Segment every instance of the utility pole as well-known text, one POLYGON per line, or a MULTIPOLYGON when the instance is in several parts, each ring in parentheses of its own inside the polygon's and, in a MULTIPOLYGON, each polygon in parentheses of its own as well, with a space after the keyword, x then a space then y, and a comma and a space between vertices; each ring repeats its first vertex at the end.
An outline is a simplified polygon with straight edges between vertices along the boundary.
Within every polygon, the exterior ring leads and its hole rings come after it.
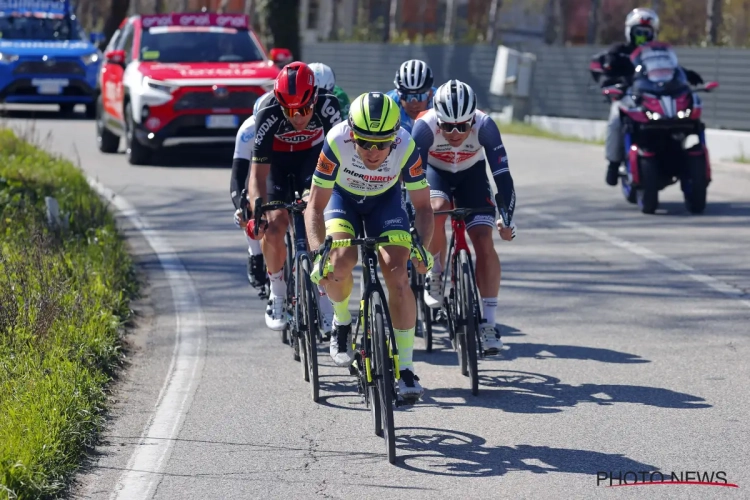
POLYGON ((388 43, 396 33, 397 27, 398 0, 390 0, 389 22, 385 30, 384 37, 384 42, 388 43))

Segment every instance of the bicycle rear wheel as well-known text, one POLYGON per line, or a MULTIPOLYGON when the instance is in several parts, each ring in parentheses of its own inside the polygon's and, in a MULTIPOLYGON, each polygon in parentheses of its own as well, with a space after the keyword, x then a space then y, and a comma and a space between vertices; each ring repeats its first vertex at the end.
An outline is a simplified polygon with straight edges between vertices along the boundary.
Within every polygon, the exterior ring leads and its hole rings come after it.
POLYGON ((373 294, 370 310, 373 336, 373 349, 376 360, 376 366, 375 370, 381 410, 381 416, 383 428, 383 436, 385 440, 388 460, 391 464, 395 463, 396 456, 395 439, 395 427, 393 411, 394 376, 392 364, 387 343, 388 338, 385 327, 383 303, 377 294, 373 294))
POLYGON ((302 274, 304 282, 303 292, 304 294, 303 301, 305 325, 304 332, 304 351, 306 370, 308 374, 308 379, 310 383, 311 397, 314 402, 318 402, 319 398, 320 386, 318 371, 318 366, 317 345, 316 341, 318 328, 317 321, 318 314, 316 301, 318 296, 309 277, 308 270, 308 264, 306 263, 302 274))
POLYGON ((471 268, 469 264, 469 257, 465 251, 461 251, 459 258, 461 272, 459 277, 461 292, 460 298, 463 303, 462 312, 462 316, 464 320, 463 331, 463 339, 465 348, 466 364, 467 373, 469 377, 471 386, 471 391, 473 395, 478 395, 478 372, 477 349, 476 337, 478 328, 477 305, 471 278, 471 268))

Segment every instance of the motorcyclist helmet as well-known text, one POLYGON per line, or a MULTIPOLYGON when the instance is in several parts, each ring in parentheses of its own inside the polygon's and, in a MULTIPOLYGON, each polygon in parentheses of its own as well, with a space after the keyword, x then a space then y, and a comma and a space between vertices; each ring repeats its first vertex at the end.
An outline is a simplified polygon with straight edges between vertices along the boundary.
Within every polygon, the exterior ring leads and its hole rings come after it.
POLYGON ((626 18, 625 25, 625 34, 627 42, 632 45, 639 46, 652 41, 656 39, 660 24, 658 15, 652 9, 644 8, 636 8, 631 11, 626 18))

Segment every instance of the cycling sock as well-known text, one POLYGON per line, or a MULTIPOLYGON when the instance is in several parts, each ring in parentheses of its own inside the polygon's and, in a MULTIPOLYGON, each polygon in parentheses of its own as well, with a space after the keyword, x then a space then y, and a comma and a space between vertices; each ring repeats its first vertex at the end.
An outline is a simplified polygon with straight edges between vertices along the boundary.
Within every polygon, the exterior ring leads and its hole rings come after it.
POLYGON ((247 240, 248 244, 248 251, 249 255, 253 256, 262 254, 260 243, 260 240, 255 240, 246 235, 247 240))
POLYGON ((333 307, 331 299, 328 296, 324 286, 318 284, 319 295, 320 293, 319 305, 319 309, 323 316, 330 315, 333 311, 333 307))
POLYGON ((348 308, 349 300, 350 297, 346 297, 343 301, 339 302, 334 301, 329 298, 333 308, 334 312, 334 325, 347 325, 351 324, 352 317, 348 308))
POLYGON ((441 259, 440 254, 442 252, 438 252, 433 255, 433 262, 434 260, 433 266, 430 272, 433 274, 437 274, 441 275, 443 271, 443 268, 441 259))
POLYGON ((494 298, 482 298, 483 310, 483 317, 484 321, 489 323, 494 326, 496 323, 495 314, 496 316, 496 309, 498 304, 498 300, 495 296, 494 298))
POLYGON ((285 297, 286 293, 286 283, 284 279, 283 269, 273 274, 269 272, 268 274, 270 282, 271 294, 275 296, 285 297))
POLYGON ((413 355, 413 349, 415 333, 415 328, 413 327, 407 329, 393 329, 398 350, 400 370, 408 369, 413 372, 413 363, 412 359, 413 355))

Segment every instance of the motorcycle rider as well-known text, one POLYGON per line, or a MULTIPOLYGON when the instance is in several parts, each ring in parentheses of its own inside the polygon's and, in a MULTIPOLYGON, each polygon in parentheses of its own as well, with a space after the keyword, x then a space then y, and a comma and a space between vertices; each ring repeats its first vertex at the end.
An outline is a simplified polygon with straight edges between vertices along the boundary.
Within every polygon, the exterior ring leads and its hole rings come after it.
MULTIPOLYGON (((604 79, 601 83, 602 87, 622 83, 629 87, 635 70, 630 57, 637 47, 656 40, 660 24, 659 17, 653 10, 646 8, 635 8, 627 15, 625 23, 625 33, 626 43, 615 44, 599 59, 604 73, 604 79)), ((618 100, 612 100, 607 129, 605 150, 608 163, 606 181, 609 186, 617 186, 619 174, 619 168, 624 159, 624 149, 622 127, 618 100)), ((703 83, 702 77, 694 71, 682 68, 690 84, 695 85, 703 83)))

